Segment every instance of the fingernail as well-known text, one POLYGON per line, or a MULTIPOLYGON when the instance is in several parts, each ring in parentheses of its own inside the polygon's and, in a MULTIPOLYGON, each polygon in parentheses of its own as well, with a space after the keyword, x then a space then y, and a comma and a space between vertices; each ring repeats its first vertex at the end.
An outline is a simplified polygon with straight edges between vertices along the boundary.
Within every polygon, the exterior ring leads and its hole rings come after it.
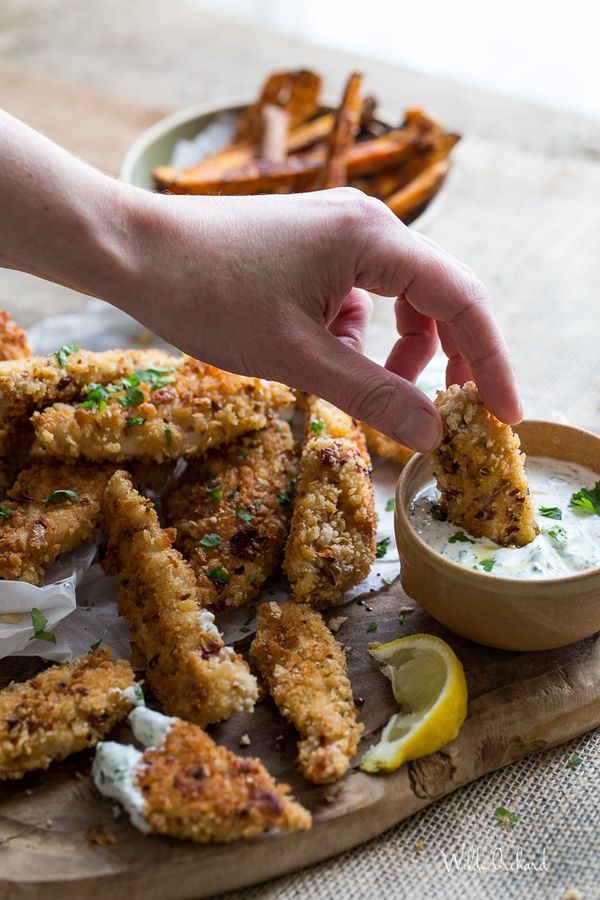
POLYGON ((396 430, 396 436, 398 440, 421 452, 429 452, 436 448, 441 438, 441 425, 439 419, 422 408, 417 408, 410 413, 396 430))

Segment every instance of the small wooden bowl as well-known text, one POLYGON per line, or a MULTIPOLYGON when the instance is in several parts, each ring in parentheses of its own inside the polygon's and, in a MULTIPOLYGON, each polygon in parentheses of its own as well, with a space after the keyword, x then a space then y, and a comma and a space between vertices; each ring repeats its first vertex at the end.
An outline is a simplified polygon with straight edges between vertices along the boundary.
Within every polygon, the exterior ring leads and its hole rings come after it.
MULTIPOLYGON (((401 564, 401 580, 404 590, 441 623, 459 635, 488 646, 519 651, 544 650, 568 645, 600 631, 600 566, 572 576, 550 579, 512 579, 488 575, 459 565, 430 548, 415 531, 408 517, 407 508, 418 490, 433 477, 431 455, 416 454, 406 465, 399 480, 396 493, 395 531, 401 564)), ((554 458, 584 465, 600 475, 600 437, 592 433, 564 425, 541 421, 524 421, 517 428, 524 450, 528 455, 554 458)))

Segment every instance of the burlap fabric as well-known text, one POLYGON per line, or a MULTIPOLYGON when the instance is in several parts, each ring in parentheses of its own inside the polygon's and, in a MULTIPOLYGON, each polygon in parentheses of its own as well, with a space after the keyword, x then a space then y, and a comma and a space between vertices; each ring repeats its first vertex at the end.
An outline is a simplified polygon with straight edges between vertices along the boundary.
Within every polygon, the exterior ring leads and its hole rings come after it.
POLYGON ((600 731, 537 756, 529 756, 450 795, 368 843, 321 864, 255 888, 221 895, 226 900, 380 900, 390 898, 422 900, 577 900, 579 894, 587 900, 600 898, 600 831, 598 807, 598 786, 600 782, 600 731), (503 824, 494 813, 499 806, 518 813, 521 819, 514 824, 503 824), (575 752, 582 761, 574 770, 567 765, 575 752))
MULTIPOLYGON (((428 229, 428 235, 470 264, 490 287, 494 303, 512 351, 524 394, 564 411, 572 423, 600 429, 600 370, 597 347, 600 322, 600 205, 599 128, 592 123, 451 86, 363 61, 374 89, 391 110, 420 101, 469 134, 460 147, 442 207, 428 229)), ((341 54, 310 48, 202 17, 187 3, 184 17, 174 15, 180 4, 109 0, 94 6, 66 0, 4 0, 0 14, 4 74, 0 68, 0 103, 107 169, 115 169, 117 158, 149 116, 134 107, 174 106, 247 90, 271 67, 303 63, 323 70, 336 88, 355 60, 341 54), (114 104, 96 102, 103 88, 119 98, 114 104)), ((229 900, 316 898, 509 898, 559 899, 575 888, 588 900, 600 897, 600 818, 598 807, 600 731, 565 746, 518 762, 447 797, 368 844, 322 864, 256 888, 228 895, 229 900), (493 811, 501 805, 521 816, 513 826, 499 823, 493 811), (575 769, 566 765, 575 750, 582 761, 575 769)), ((74 293, 0 269, 0 304, 28 321, 50 313, 78 308, 82 300, 74 293)), ((383 356, 390 345, 391 303, 379 300, 369 349, 383 356)))

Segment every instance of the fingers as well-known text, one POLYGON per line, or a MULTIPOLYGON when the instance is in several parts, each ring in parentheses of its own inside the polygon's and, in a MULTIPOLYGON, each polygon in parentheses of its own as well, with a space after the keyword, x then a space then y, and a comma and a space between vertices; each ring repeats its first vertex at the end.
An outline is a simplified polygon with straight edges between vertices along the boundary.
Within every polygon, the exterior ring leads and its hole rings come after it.
POLYGON ((335 318, 329 325, 329 331, 347 346, 362 353, 364 347, 373 304, 370 295, 366 291, 355 288, 345 298, 335 318))
POLYGON ((443 350, 448 358, 446 373, 446 386, 448 387, 453 384, 463 385, 467 381, 473 380, 474 378, 471 368, 459 352, 457 344, 452 331, 446 323, 438 323, 438 331, 443 350))
POLYGON ((433 319, 423 316, 412 307, 403 294, 396 301, 395 306, 397 329, 401 337, 395 344, 386 361, 386 368, 405 379, 414 382, 434 355, 438 344, 438 337, 436 325, 433 319))
POLYGON ((351 348, 313 321, 309 320, 304 324, 303 350, 296 354, 289 380, 292 385, 326 399, 358 420, 362 420, 396 440, 414 449, 425 452, 435 449, 442 437, 440 417, 434 406, 414 385, 390 371, 379 366, 351 348))
MULTIPOLYGON (((451 334, 458 352, 470 368, 487 407, 504 422, 515 423, 521 419, 521 410, 507 348, 493 315, 485 288, 476 278, 450 257, 425 241, 388 215, 376 213, 377 220, 367 224, 362 232, 363 245, 359 257, 356 283, 360 286, 385 296, 404 294, 412 306, 422 315, 447 324, 446 337, 451 334)), ((459 369, 456 359, 451 368, 459 369)))

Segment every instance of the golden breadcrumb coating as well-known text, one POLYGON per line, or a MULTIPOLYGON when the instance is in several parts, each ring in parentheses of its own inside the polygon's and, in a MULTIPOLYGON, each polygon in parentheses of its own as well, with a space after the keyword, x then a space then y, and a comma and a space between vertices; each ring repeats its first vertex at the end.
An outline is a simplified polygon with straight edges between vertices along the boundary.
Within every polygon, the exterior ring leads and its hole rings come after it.
POLYGON ((293 723, 300 735, 298 763, 305 778, 316 783, 328 783, 340 779, 349 768, 351 758, 356 754, 363 727, 358 721, 344 651, 326 625, 320 613, 303 604, 291 601, 280 606, 273 602, 262 605, 259 610, 257 631, 252 644, 250 654, 282 715, 293 723))
POLYGON ((98 353, 66 347, 46 357, 33 356, 26 359, 0 362, 0 452, 4 452, 4 432, 13 422, 26 418, 34 411, 59 401, 81 399, 91 384, 105 385, 113 383, 124 377, 131 377, 136 371, 156 367, 178 368, 183 359, 155 349, 139 350, 114 350, 98 353))
POLYGON ((161 379, 147 380, 108 395, 100 405, 80 406, 57 403, 32 416, 38 450, 48 455, 64 458, 84 457, 91 460, 110 460, 120 462, 131 459, 144 459, 159 462, 203 453, 211 447, 226 443, 247 432, 263 428, 274 412, 292 402, 292 393, 282 385, 228 373, 188 357, 178 371, 161 379))
MULTIPOLYGON (((5 427, 2 431, 3 454, 0 458, 0 493, 5 494, 15 478, 19 470, 25 465, 33 439, 33 433, 30 423, 25 420, 18 420, 5 427)), ((31 350, 27 333, 16 324, 7 312, 0 310, 0 361, 26 358, 30 356, 31 350)))
POLYGON ((404 465, 411 457, 414 451, 380 432, 365 423, 361 423, 361 427, 366 438, 368 450, 372 453, 404 465))
POLYGON ((62 554, 68 552, 93 535, 100 519, 100 506, 103 493, 114 468, 109 465, 86 464, 79 466, 53 462, 34 462, 22 470, 0 507, 0 579, 23 581, 40 586, 44 581, 44 570, 62 554))
POLYGON ((223 448, 210 451, 200 460, 192 462, 164 503, 166 523, 177 531, 176 545, 190 562, 196 574, 203 605, 213 608, 244 605, 259 596, 265 582, 274 572, 281 558, 288 532, 295 483, 296 459, 292 434, 287 422, 273 422, 265 429, 244 436, 223 448))
POLYGON ((153 832, 201 842, 216 841, 228 842, 242 837, 247 838, 275 828, 289 831, 311 828, 311 815, 300 804, 288 797, 288 785, 277 785, 259 760, 254 758, 241 758, 226 748, 218 745, 196 725, 178 720, 170 731, 162 748, 147 750, 144 755, 144 767, 138 778, 138 784, 145 797, 147 817, 153 832))
POLYGON ((311 828, 311 814, 289 795, 289 786, 275 782, 258 759, 241 757, 219 745, 197 725, 140 709, 135 712, 152 716, 152 725, 138 722, 132 713, 131 723, 135 735, 142 744, 149 745, 143 754, 110 742, 99 745, 93 768, 94 781, 101 792, 122 802, 132 814, 132 822, 143 830, 201 843, 228 842, 241 838, 249 838, 274 829, 290 831, 311 828), (120 771, 118 780, 113 777, 114 763, 124 749, 127 753, 127 787, 124 793, 120 771), (152 730, 162 729, 158 746, 151 744, 157 736, 152 730), (140 799, 131 810, 131 795, 140 799))
POLYGON ((13 360, 26 358, 31 355, 31 348, 27 333, 19 326, 14 321, 7 311, 0 310, 0 360, 13 360))
POLYGON ((523 546, 531 542, 538 532, 533 505, 529 493, 525 469, 525 454, 519 450, 520 440, 510 427, 497 419, 484 407, 474 382, 468 382, 462 387, 454 384, 444 392, 438 392, 436 403, 442 418, 444 436, 440 445, 433 455, 433 467, 441 494, 440 513, 475 537, 487 537, 502 546, 523 546))
POLYGON ((121 660, 113 661, 109 649, 101 648, 71 663, 51 667, 24 683, 14 683, 0 692, 0 779, 19 779, 27 772, 37 769, 47 769, 51 762, 61 760, 73 753, 95 745, 121 719, 129 712, 135 701, 132 690, 124 696, 121 692, 135 685, 134 674, 128 662, 121 660))
POLYGON ((285 550, 284 569, 291 583, 295 599, 320 608, 341 601, 345 592, 367 576, 374 561, 376 550, 376 524, 373 487, 370 474, 371 466, 364 435, 354 420, 328 403, 313 398, 309 404, 307 420, 307 435, 300 462, 297 489, 290 533, 285 550))
POLYGON ((214 616, 200 607, 200 594, 193 570, 172 545, 173 532, 161 529, 153 504, 135 490, 127 473, 118 470, 110 480, 103 501, 104 530, 108 541, 109 556, 105 564, 109 571, 117 571, 120 577, 119 611, 129 624, 134 664, 145 668, 147 682, 166 710, 201 725, 217 722, 239 711, 252 709, 257 697, 257 684, 245 661, 226 646, 214 623, 214 616))

